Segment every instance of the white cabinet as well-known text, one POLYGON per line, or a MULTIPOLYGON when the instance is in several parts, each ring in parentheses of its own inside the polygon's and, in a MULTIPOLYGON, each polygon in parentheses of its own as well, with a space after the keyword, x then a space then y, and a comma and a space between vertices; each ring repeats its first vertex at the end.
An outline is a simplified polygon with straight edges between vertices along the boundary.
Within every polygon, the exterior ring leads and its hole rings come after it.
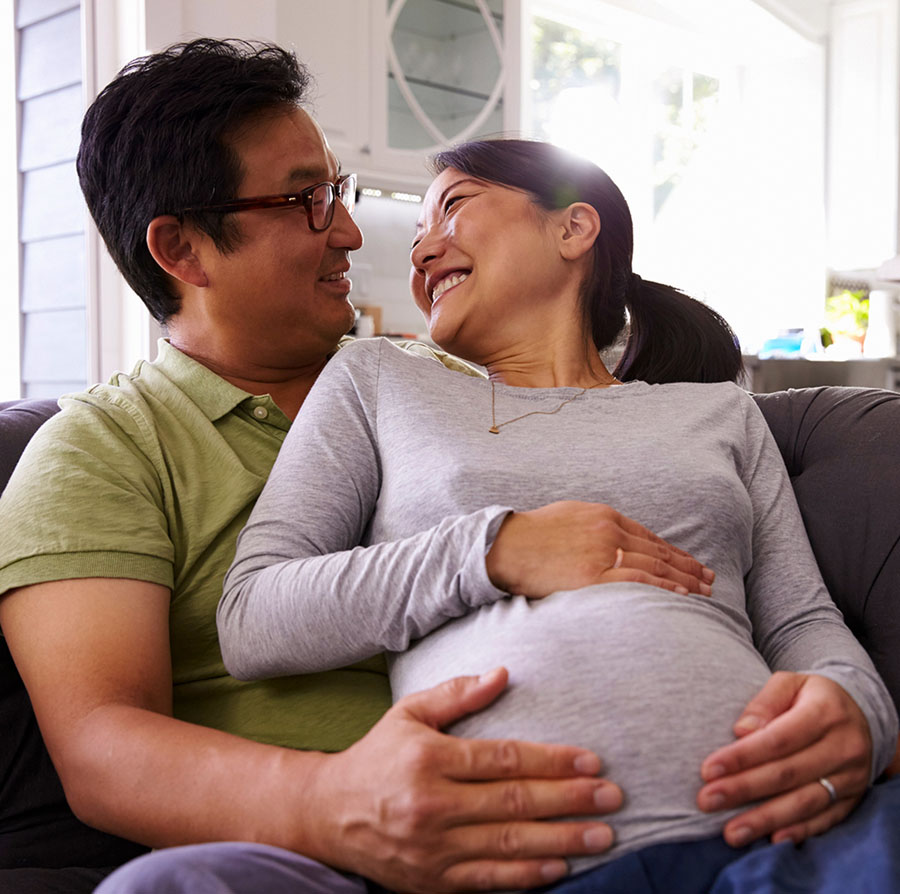
POLYGON ((424 164, 428 155, 440 147, 469 137, 517 130, 519 119, 520 0, 330 0, 329 4, 279 3, 279 30, 285 43, 290 41, 318 79, 313 109, 345 169, 359 171, 361 185, 403 190, 419 190, 431 179, 424 164))
POLYGON ((316 82, 310 94, 310 109, 325 132, 332 148, 340 159, 345 170, 356 170, 369 153, 371 123, 369 86, 372 51, 371 21, 378 4, 363 0, 329 0, 325 2, 296 2, 292 0, 282 0, 278 5, 278 42, 295 50, 299 59, 307 65, 316 82))

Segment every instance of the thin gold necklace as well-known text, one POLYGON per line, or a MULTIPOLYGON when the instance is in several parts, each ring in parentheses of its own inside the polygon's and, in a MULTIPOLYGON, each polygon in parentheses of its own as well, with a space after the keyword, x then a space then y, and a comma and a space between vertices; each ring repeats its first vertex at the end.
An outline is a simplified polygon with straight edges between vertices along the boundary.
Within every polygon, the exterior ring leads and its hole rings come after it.
POLYGON ((553 415, 557 413, 566 405, 584 394, 588 390, 599 387, 604 383, 597 383, 593 385, 585 387, 575 394, 565 399, 554 410, 537 410, 526 413, 497 424, 495 409, 495 383, 492 378, 491 383, 492 409, 492 425, 488 431, 493 434, 500 434, 499 428, 511 424, 533 415, 553 415))

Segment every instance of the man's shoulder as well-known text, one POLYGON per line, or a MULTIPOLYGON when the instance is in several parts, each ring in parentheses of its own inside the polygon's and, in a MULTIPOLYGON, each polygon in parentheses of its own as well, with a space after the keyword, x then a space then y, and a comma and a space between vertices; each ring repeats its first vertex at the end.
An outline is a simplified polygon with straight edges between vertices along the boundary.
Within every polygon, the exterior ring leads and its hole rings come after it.
POLYGON ((160 387, 160 377, 152 364, 142 360, 130 374, 116 372, 108 383, 97 383, 84 391, 65 394, 59 399, 60 412, 51 417, 36 433, 27 446, 19 465, 63 470, 105 462, 111 467, 135 461, 160 465, 159 442, 168 418, 181 413, 175 397, 187 403, 186 396, 177 391, 174 397, 171 383, 160 387))
POLYGON ((61 412, 51 419, 48 434, 52 432, 52 440, 61 438, 64 442, 77 442, 85 438, 92 442, 106 438, 125 439, 139 442, 154 435, 156 427, 152 402, 152 390, 140 386, 133 376, 117 374, 110 383, 99 383, 82 392, 66 394, 60 398, 61 412))

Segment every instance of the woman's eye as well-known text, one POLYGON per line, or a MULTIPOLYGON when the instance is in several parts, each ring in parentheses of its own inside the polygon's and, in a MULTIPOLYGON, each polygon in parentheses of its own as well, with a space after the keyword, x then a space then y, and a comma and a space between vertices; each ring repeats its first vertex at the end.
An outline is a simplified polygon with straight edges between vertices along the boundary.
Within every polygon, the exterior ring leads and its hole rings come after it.
POLYGON ((464 198, 461 194, 456 196, 453 196, 447 199, 444 206, 444 212, 446 213, 450 209, 452 205, 464 198))

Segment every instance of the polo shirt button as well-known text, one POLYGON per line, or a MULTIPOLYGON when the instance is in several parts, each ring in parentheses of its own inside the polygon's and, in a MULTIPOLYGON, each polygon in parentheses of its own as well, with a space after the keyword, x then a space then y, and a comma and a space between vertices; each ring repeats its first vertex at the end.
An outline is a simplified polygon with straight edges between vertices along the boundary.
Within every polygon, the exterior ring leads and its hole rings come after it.
POLYGON ((265 420, 268 416, 268 411, 266 407, 262 406, 256 406, 252 412, 255 417, 260 420, 265 420))

